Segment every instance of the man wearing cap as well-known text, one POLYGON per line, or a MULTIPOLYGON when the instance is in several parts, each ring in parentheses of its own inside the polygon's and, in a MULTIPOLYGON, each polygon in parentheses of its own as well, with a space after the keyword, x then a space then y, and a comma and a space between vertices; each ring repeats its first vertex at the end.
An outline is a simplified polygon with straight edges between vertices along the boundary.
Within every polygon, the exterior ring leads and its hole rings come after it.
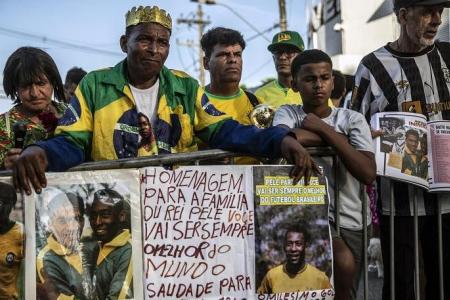
POLYGON ((103 189, 95 192, 89 219, 94 236, 99 241, 100 249, 97 260, 95 274, 96 289, 99 299, 128 299, 133 298, 132 280, 133 268, 131 261, 132 254, 131 237, 129 229, 126 229, 125 223, 126 219, 124 198, 117 191, 110 189, 103 189))
MULTIPOLYGON (((292 80, 291 67, 292 62, 297 55, 304 50, 304 43, 299 33, 294 31, 284 31, 279 33, 278 33, 273 37, 272 42, 268 47, 268 49, 272 54, 277 74, 277 78, 267 83, 255 91, 255 95, 264 103, 277 108, 282 105, 287 104, 302 104, 302 100, 300 94, 292 90, 291 85, 292 80)), ((333 104, 329 98, 328 105, 333 107, 333 104)))
POLYGON ((264 103, 272 106, 276 108, 284 104, 299 104, 299 99, 302 100, 298 93, 294 92, 291 88, 292 75, 291 74, 291 64, 293 60, 298 54, 304 50, 304 43, 299 33, 294 31, 283 31, 274 35, 272 42, 268 47, 268 49, 272 54, 277 74, 277 78, 269 82, 255 91, 256 96, 262 99, 264 103))
MULTIPOLYGON (((368 119, 377 112, 390 111, 408 112, 410 107, 414 107, 417 113, 424 114, 428 120, 450 120, 450 43, 435 41, 444 7, 450 7, 450 1, 436 0, 394 0, 394 10, 400 25, 400 35, 398 39, 378 49, 364 57, 357 70, 352 98, 352 108, 366 115, 368 119)), ((380 220, 380 232, 384 263, 389 266, 390 262, 389 215, 394 214, 395 299, 414 299, 414 294, 420 287, 414 288, 414 224, 413 219, 414 207, 417 207, 419 217, 418 228, 426 281, 426 299, 439 299, 438 261, 437 214, 442 214, 443 229, 444 279, 445 299, 450 299, 450 270, 448 250, 450 245, 450 193, 428 193, 414 185, 390 180, 386 178, 380 178, 380 196, 383 214, 380 220), (391 200, 394 202, 394 211, 390 211, 391 200), (438 200, 441 204, 441 212, 437 211, 438 200)), ((390 294, 390 272, 385 272, 383 299, 388 299, 390 294)))
POLYGON ((211 147, 238 152, 271 157, 285 157, 296 165, 291 173, 296 181, 304 176, 308 181, 313 167, 313 163, 308 153, 288 130, 278 128, 258 129, 253 126, 241 125, 222 112, 218 114, 200 96, 204 93, 196 81, 183 72, 167 69, 164 65, 169 52, 172 23, 170 16, 164 11, 155 6, 134 8, 126 14, 126 30, 120 41, 121 49, 128 56, 114 67, 91 72, 84 77, 77 88, 70 105, 56 130, 54 138, 36 144, 25 149, 19 158, 14 168, 14 181, 16 186, 24 189, 27 194, 31 193, 30 183, 38 193, 46 186, 45 170, 62 171, 88 160, 104 160, 180 152, 195 151, 197 147, 194 135, 196 135, 211 147), (138 112, 144 113, 150 121, 155 138, 153 146, 139 149, 138 112))

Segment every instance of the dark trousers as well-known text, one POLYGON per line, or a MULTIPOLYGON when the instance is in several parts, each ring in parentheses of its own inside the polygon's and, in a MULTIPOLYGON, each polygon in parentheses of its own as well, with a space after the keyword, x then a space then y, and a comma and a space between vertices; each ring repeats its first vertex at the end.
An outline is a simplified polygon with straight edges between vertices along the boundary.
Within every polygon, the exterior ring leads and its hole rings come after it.
MULTIPOLYGON (((415 289, 420 290, 420 287, 414 287, 414 222, 413 217, 401 217, 395 216, 394 227, 394 240, 395 286, 395 299, 408 300, 415 300, 415 289)), ((419 241, 419 245, 422 249, 422 256, 424 268, 424 274, 419 274, 420 282, 426 280, 425 289, 426 300, 432 300, 439 299, 439 275, 437 216, 420 216, 418 224, 419 241)), ((383 300, 390 300, 390 245, 389 216, 381 216, 380 221, 380 235, 383 259, 385 272, 384 273, 383 300)), ((443 214, 442 219, 443 257, 444 289, 444 299, 450 299, 450 256, 448 250, 450 250, 450 214, 443 214)))

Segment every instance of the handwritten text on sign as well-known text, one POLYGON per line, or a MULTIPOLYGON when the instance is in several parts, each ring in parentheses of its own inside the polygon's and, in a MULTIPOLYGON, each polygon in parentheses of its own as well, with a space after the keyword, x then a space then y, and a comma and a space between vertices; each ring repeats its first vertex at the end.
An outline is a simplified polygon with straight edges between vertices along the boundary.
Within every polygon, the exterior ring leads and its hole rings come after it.
POLYGON ((141 193, 142 197, 144 269, 146 299, 179 298, 217 298, 221 295, 244 297, 254 293, 253 267, 254 263, 253 250, 254 220, 253 199, 251 192, 249 177, 243 167, 183 167, 173 171, 160 168, 148 168, 141 171, 141 193))

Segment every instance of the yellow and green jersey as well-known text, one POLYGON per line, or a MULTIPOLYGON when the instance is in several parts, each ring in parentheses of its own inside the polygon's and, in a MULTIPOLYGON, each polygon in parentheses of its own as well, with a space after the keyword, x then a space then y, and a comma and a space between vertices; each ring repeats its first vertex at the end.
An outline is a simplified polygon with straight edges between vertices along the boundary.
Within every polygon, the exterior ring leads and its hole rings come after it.
POLYGON ((81 252, 70 251, 56 240, 52 234, 47 239, 47 244, 40 250, 36 259, 36 265, 38 278, 37 280, 45 290, 46 293, 50 292, 54 293, 57 299, 83 299, 83 295, 87 294, 83 287, 83 268, 81 252))
POLYGON ((96 281, 96 288, 98 299, 129 299, 133 298, 133 288, 132 284, 133 276, 133 268, 131 259, 132 255, 131 236, 129 230, 124 230, 114 238, 114 239, 100 247, 99 254, 97 260, 95 273, 96 281))
MULTIPOLYGON (((215 95, 209 92, 205 88, 204 95, 201 97, 206 99, 219 113, 224 114, 230 116, 234 120, 238 122, 243 125, 252 125, 250 115, 253 110, 255 105, 261 103, 260 99, 254 96, 258 103, 252 103, 252 101, 244 90, 240 89, 236 94, 229 96, 223 96, 215 95)), ((234 157, 234 164, 259 164, 260 162, 256 158, 248 157, 234 157)))
POLYGON ((18 286, 19 273, 21 261, 23 260, 23 240, 24 238, 23 225, 17 222, 5 233, 0 235, 0 299, 18 299, 19 295, 18 286))
MULTIPOLYGON (((212 94, 205 90, 204 94, 208 99, 209 102, 213 104, 216 109, 221 112, 228 115, 241 124, 246 125, 252 125, 250 114, 253 110, 254 106, 246 93, 240 88, 236 94, 229 96, 220 96, 212 94)), ((258 99, 259 103, 262 102, 258 99)))
MULTIPOLYGON (((261 99, 262 103, 270 105, 276 108, 286 104, 293 105, 301 105, 303 102, 301 96, 298 92, 294 92, 291 88, 282 87, 277 80, 273 80, 256 90, 255 93, 256 96, 261 99)), ((331 107, 335 107, 330 99, 328 99, 328 105, 331 107)))
POLYGON ((275 109, 285 104, 302 104, 302 100, 300 94, 295 92, 290 88, 283 87, 279 84, 277 80, 273 80, 261 87, 255 91, 255 95, 260 98, 263 103, 273 106, 275 109))
POLYGON ((326 274, 313 266, 309 264, 306 264, 303 269, 296 274, 288 274, 286 270, 285 263, 269 270, 263 279, 257 291, 260 294, 269 294, 293 292, 327 289, 331 287, 330 281, 326 274))

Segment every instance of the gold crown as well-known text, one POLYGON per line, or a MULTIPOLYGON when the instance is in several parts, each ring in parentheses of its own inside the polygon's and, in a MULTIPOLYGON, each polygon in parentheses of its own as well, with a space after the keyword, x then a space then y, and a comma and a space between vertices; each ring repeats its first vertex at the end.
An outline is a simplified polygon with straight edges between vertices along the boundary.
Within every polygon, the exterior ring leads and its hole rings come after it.
POLYGON ((140 5, 138 8, 134 7, 129 11, 127 12, 126 17, 126 27, 143 23, 148 22, 152 22, 157 23, 170 30, 171 32, 172 26, 172 20, 170 15, 164 10, 156 6, 151 6, 153 7, 148 6, 144 7, 140 5))

